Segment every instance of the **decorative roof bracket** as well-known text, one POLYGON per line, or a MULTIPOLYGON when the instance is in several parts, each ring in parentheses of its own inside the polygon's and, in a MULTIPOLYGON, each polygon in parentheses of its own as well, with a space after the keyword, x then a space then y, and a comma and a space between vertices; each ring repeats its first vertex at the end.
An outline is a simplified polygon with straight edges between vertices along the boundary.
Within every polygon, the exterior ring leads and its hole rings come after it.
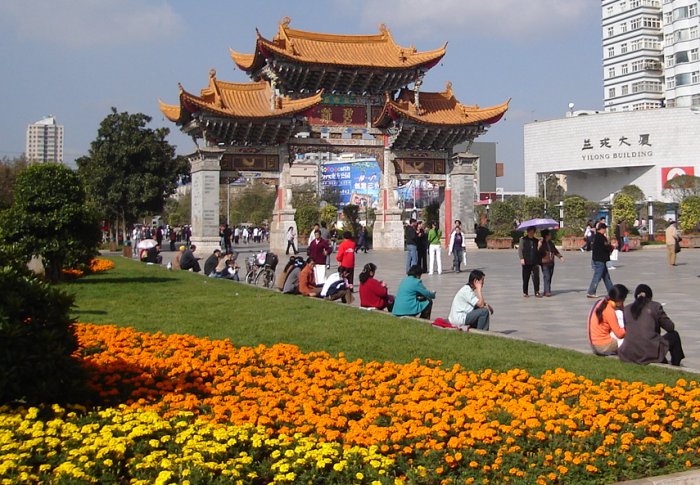
POLYGON ((279 79, 277 73, 273 69, 269 60, 268 59, 268 63, 263 67, 262 72, 270 81, 271 92, 270 105, 270 111, 274 111, 276 107, 277 95, 277 87, 279 79))
POLYGON ((420 100, 419 92, 423 82, 424 74, 426 74, 422 71, 420 71, 414 83, 414 102, 416 111, 416 115, 421 113, 420 100))

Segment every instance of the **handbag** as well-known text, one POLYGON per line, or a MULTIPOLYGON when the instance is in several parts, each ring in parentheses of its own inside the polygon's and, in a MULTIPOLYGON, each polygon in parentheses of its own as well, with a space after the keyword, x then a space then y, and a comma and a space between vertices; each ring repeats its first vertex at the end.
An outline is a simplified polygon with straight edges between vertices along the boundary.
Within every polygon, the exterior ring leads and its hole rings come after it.
POLYGON ((675 246, 674 249, 675 253, 679 253, 681 250, 680 241, 681 240, 677 238, 675 242, 675 246))
POLYGON ((544 265, 548 265, 553 263, 554 261, 554 257, 552 252, 550 251, 546 251, 544 255, 542 256, 541 260, 541 264, 544 265))
POLYGON ((619 252, 617 248, 614 248, 610 255, 610 260, 613 261, 617 261, 619 256, 619 252))

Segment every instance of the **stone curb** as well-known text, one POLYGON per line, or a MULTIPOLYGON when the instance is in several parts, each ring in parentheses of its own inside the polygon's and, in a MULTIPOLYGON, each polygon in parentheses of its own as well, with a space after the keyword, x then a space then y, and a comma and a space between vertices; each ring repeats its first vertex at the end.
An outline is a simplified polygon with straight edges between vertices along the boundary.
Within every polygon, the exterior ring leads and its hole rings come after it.
POLYGON ((691 471, 678 473, 629 481, 619 482, 615 485, 696 485, 700 484, 700 470, 693 470, 691 471))

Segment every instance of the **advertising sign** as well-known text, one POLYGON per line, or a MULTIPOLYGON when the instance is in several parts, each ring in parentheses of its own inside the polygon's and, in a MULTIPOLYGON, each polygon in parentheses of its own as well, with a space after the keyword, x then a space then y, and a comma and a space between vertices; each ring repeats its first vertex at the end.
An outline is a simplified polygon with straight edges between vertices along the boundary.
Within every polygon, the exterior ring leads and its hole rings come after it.
POLYGON ((351 204, 367 208, 377 208, 381 176, 381 171, 377 162, 374 158, 368 158, 345 162, 326 162, 321 167, 321 183, 323 187, 333 187, 339 189, 340 199, 340 207, 351 204))
POLYGON ((693 166, 686 166, 682 167, 661 167, 661 185, 663 190, 667 182, 678 176, 685 175, 689 175, 693 176, 695 175, 693 166))

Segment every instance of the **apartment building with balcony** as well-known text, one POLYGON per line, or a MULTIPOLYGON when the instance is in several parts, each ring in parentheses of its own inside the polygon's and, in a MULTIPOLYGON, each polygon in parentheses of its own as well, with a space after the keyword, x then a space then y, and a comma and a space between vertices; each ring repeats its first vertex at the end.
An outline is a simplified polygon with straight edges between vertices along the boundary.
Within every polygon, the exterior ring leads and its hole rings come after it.
POLYGON ((603 71, 604 99, 604 109, 609 112, 659 108, 664 106, 664 48, 662 4, 660 0, 602 0, 603 71))
POLYGON ((666 107, 683 107, 700 106, 700 20, 698 0, 602 0, 602 17, 604 100, 605 111, 625 111, 666 107))

